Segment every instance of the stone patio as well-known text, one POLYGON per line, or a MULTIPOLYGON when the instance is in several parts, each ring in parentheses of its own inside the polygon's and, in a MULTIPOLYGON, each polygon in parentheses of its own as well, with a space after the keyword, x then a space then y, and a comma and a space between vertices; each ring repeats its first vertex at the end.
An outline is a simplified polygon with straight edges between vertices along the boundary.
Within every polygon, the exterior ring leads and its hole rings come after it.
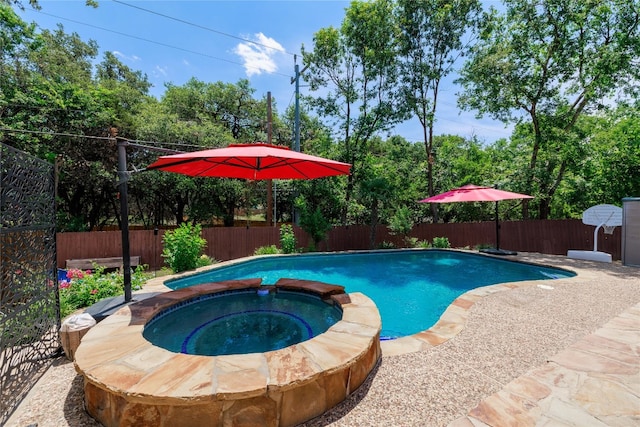
MULTIPOLYGON (((575 278, 540 282, 525 282, 474 298, 463 296, 443 316, 441 324, 418 336, 382 343, 383 357, 373 373, 352 395, 329 411, 303 425, 307 427, 328 426, 501 426, 506 425, 573 426, 640 426, 640 269, 615 263, 609 264, 569 259, 563 256, 520 253, 514 259, 570 269, 579 273, 575 278)), ((55 361, 10 419, 6 426, 98 426, 82 409, 82 382, 70 362, 63 358, 55 361)), ((142 292, 162 291, 161 279, 148 284, 142 292)))

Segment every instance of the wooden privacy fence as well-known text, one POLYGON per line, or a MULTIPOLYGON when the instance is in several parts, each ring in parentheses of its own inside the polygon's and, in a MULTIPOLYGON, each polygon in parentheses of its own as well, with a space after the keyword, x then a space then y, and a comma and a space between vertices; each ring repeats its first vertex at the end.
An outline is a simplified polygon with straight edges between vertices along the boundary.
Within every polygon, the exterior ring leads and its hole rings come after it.
MULTIPOLYGON (((594 227, 585 225, 579 220, 529 220, 501 222, 500 247, 518 251, 565 255, 569 249, 584 250, 593 250, 593 237, 594 227)), ((279 246, 279 227, 215 227, 203 229, 202 235, 208 242, 205 253, 216 260, 223 261, 252 255, 256 248, 269 245, 279 246)), ((83 258, 101 258, 122 256, 121 231, 57 233, 57 266, 64 269, 66 259, 83 258)), ((430 241, 435 237, 448 237, 452 247, 466 247, 473 248, 478 245, 495 245, 495 222, 486 222, 439 224, 419 224, 412 230, 411 237, 430 241)), ((371 228, 367 226, 334 227, 317 249, 321 251, 371 250, 370 241, 371 228)), ((155 270, 163 266, 163 260, 161 256, 163 229, 155 235, 153 230, 131 230, 130 235, 130 252, 132 256, 141 256, 140 262, 155 270)), ((614 260, 621 259, 621 228, 617 227, 612 235, 605 234, 601 228, 598 238, 599 250, 611 254, 614 260)), ((401 236, 390 235, 386 226, 377 226, 374 247, 379 247, 384 242, 392 243, 397 247, 404 246, 401 236)), ((294 227, 299 247, 308 247, 310 239, 300 228, 294 227)))

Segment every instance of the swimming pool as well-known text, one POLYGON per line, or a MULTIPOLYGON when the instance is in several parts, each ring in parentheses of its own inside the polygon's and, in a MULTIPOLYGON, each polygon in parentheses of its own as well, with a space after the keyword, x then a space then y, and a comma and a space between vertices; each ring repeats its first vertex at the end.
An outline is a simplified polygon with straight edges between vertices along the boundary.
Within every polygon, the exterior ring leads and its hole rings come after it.
POLYGON ((164 284, 174 290, 202 283, 249 278, 261 278, 264 284, 272 284, 281 278, 290 278, 319 281, 344 286, 346 292, 361 292, 373 300, 379 309, 382 320, 381 337, 388 339, 411 335, 427 329, 434 325, 449 305, 460 295, 471 289, 494 284, 530 280, 545 280, 576 276, 570 271, 495 258, 484 255, 448 250, 383 250, 347 253, 302 254, 290 256, 269 256, 256 258, 185 277, 168 281, 164 284))

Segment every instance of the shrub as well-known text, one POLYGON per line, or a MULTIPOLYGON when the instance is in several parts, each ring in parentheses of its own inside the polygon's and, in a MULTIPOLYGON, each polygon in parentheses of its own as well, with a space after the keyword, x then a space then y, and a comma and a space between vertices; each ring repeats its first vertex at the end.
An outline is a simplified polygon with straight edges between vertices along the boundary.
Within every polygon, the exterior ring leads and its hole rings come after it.
POLYGON ((417 248, 421 248, 425 249, 433 247, 432 246, 430 242, 426 240, 419 240, 415 243, 414 247, 417 248))
POLYGON ((400 235, 406 238, 411 231, 414 225, 411 216, 411 212, 408 207, 403 206, 396 209, 392 217, 390 218, 388 227, 392 235, 400 235))
MULTIPOLYGON (((103 299, 123 294, 124 292, 124 277, 120 272, 104 273, 104 268, 96 266, 95 272, 72 269, 67 272, 67 280, 59 283, 60 308, 62 318, 81 308, 88 307, 103 299)), ((138 266, 131 276, 131 290, 137 290, 141 289, 143 284, 147 279, 142 266, 138 266)))
POLYGON ((195 269, 198 264, 198 260, 207 242, 201 235, 201 226, 188 223, 183 223, 175 230, 166 232, 163 237, 163 249, 162 256, 175 273, 195 269))
POLYGON ((208 255, 204 254, 197 259, 196 264, 196 268, 198 268, 211 265, 217 262, 218 261, 211 259, 208 255))
POLYGON ((263 246, 258 248, 254 250, 254 255, 267 255, 276 254, 280 253, 280 251, 275 245, 272 245, 268 246, 263 246))
POLYGON ((394 244, 391 242, 383 241, 383 242, 379 244, 378 248, 381 249, 394 249, 396 248, 394 244))
POLYGON ((494 245, 487 243, 482 243, 484 244, 479 244, 475 246, 475 249, 479 251, 480 250, 485 249, 489 249, 494 247, 494 245))
POLYGON ((315 251, 321 241, 325 239, 332 226, 330 222, 325 218, 320 208, 311 209, 304 198, 300 196, 294 201, 295 205, 300 211, 300 227, 311 237, 310 250, 315 251))
POLYGON ((451 248, 450 243, 447 237, 434 237, 432 241, 432 246, 435 248, 451 248))
POLYGON ((296 238, 291 225, 287 224, 283 224, 280 228, 280 243, 283 253, 288 254, 297 252, 297 245, 296 238))

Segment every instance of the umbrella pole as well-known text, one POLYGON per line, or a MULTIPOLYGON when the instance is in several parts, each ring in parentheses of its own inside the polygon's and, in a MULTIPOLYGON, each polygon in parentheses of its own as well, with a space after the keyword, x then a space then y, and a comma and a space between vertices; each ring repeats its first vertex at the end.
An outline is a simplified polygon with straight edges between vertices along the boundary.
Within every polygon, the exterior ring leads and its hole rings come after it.
POLYGON ((118 159, 118 166, 119 186, 121 210, 121 228, 122 242, 124 293, 124 301, 129 303, 132 299, 131 278, 130 249, 128 215, 128 190, 127 186, 128 176, 127 171, 126 148, 127 142, 121 139, 117 139, 118 159))
POLYGON ((499 234, 500 227, 499 223, 498 202, 497 200, 495 203, 495 216, 496 236, 496 250, 500 250, 500 238, 499 234))

